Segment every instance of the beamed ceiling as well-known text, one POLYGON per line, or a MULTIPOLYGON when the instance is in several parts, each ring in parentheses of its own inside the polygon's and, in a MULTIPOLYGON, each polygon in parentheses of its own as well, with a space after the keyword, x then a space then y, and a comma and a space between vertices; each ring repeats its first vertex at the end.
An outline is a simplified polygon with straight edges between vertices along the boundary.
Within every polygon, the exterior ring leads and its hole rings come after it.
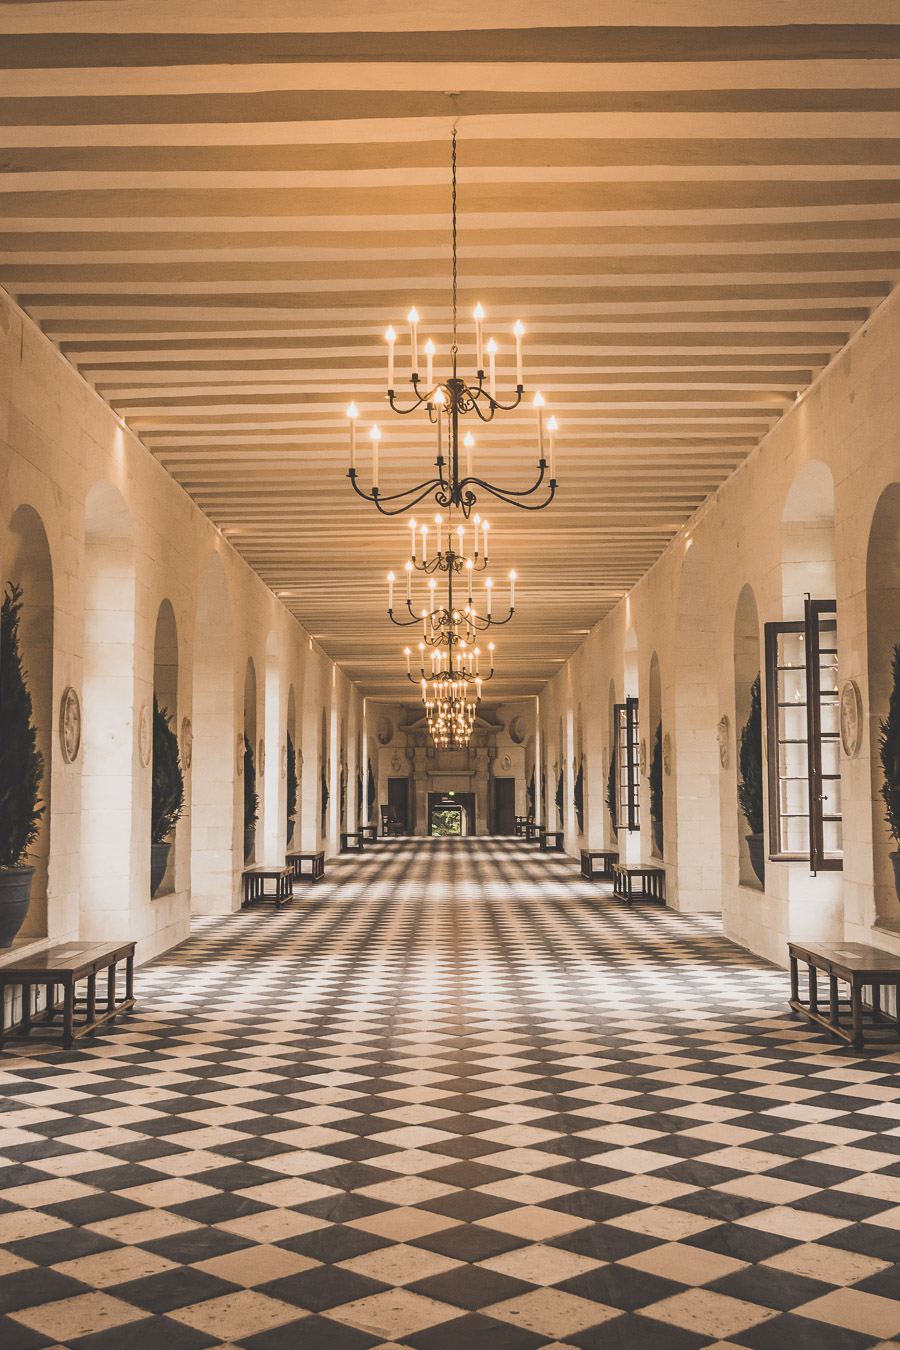
MULTIPOLYGON (((498 638, 497 697, 535 693, 654 560, 698 505, 729 475, 895 284, 900 268, 900 27, 897 0, 745 0, 456 3, 435 8, 410 3, 195 0, 35 3, 0 9, 0 120, 3 124, 0 280, 316 637, 371 697, 406 695, 401 636, 385 619, 387 569, 401 570, 409 536, 403 520, 386 521, 349 491, 345 410, 352 397, 361 408, 361 442, 373 419, 382 425, 382 491, 422 477, 432 458, 432 434, 384 409, 387 323, 399 329, 398 370, 408 369, 405 317, 412 302, 442 355, 449 344, 449 137, 459 130, 461 314, 481 300, 501 349, 500 386, 511 384, 512 322, 525 322, 527 397, 540 387, 560 423, 557 503, 536 515, 490 506, 493 577, 517 568, 519 614, 498 638)), ((531 404, 478 435, 477 465, 490 476, 522 487, 534 470, 536 442, 531 404)))

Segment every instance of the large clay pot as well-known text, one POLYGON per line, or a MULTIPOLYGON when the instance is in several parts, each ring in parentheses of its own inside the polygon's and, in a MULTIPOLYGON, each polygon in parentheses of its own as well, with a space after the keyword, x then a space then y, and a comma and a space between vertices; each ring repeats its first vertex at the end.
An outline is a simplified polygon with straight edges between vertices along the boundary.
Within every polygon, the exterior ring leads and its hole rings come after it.
POLYGON ((31 866, 13 868, 0 868, 0 948, 10 948, 16 935, 23 924, 29 907, 31 884, 35 869, 31 866))
POLYGON ((655 819, 651 820, 652 837, 656 853, 661 859, 663 856, 663 847, 664 831, 663 822, 655 819))
POLYGON ((894 872, 895 886, 898 899, 900 901, 900 851, 890 852, 890 856, 894 872))
POLYGON ((156 895, 166 873, 171 845, 171 840, 151 844, 150 888, 152 897, 156 895))
POLYGON ((256 830, 254 825, 244 830, 244 860, 245 864, 249 863, 254 855, 256 830))
POLYGON ((764 833, 747 835, 746 838, 751 865, 755 874, 761 885, 765 885, 765 844, 764 833))

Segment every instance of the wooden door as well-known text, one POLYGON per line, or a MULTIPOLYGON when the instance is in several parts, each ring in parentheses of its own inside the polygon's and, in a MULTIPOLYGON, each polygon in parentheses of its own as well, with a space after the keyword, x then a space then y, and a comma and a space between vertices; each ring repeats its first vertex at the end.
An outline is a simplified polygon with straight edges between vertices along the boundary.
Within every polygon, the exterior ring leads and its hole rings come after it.
POLYGON ((410 832, 409 805, 409 778, 388 778, 388 806, 392 808, 403 822, 406 834, 410 832))
POLYGON ((515 835, 515 780, 511 778, 494 778, 494 787, 493 834, 498 835, 515 835))

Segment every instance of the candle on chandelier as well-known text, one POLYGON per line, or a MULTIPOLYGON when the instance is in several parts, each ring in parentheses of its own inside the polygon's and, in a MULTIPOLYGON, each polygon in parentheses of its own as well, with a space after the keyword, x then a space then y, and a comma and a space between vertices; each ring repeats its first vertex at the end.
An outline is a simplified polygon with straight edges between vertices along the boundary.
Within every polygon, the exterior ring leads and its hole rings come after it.
POLYGON ((407 592, 406 596, 407 600, 407 604, 409 604, 411 597, 411 575, 413 568, 412 560, 408 560, 405 565, 407 580, 407 592))
POLYGON ((515 607, 515 592, 516 572, 512 569, 509 574, 510 582, 510 607, 513 611, 515 607))
POLYGON ((416 533, 417 523, 414 518, 409 521, 409 526, 411 530, 411 558, 414 564, 415 563, 416 557, 416 533))
POLYGON ((378 448, 381 437, 380 430, 376 424, 371 428, 370 437, 372 441, 373 461, 372 480, 374 489, 378 488, 378 471, 379 467, 378 458, 378 448))
POLYGON ((423 637, 427 640, 428 635, 427 628, 427 622, 428 612, 424 608, 421 612, 421 615, 423 623, 423 637))
POLYGON ((539 450, 539 459, 543 461, 545 457, 543 411, 545 402, 539 390, 535 395, 533 405, 537 411, 539 450))
POLYGON ((347 417, 349 421, 349 432, 350 438, 349 455, 350 469, 355 471, 356 433, 356 420, 358 417, 358 410, 352 401, 347 410, 347 417))
POLYGON ((458 557, 462 558, 464 549, 463 550, 464 528, 461 524, 457 528, 457 553, 458 557))
POLYGON ((475 666, 475 671, 476 675, 478 674, 480 661, 480 650, 477 646, 474 650, 475 666))
POLYGON ((389 391, 393 391, 394 379, 394 346, 397 336, 392 326, 389 326, 385 336, 388 346, 388 373, 387 386, 389 391))
POLYGON ((520 320, 517 320, 513 330, 516 341, 516 381, 519 388, 523 388, 522 340, 525 330, 520 320))
POLYGON ((442 414, 445 402, 445 397, 442 388, 438 388, 435 392, 433 401, 436 411, 437 444, 438 452, 438 457, 442 456, 443 445, 442 436, 442 414))
POLYGON ((433 359, 435 351, 435 347, 433 341, 429 338, 425 345, 427 368, 426 382, 427 386, 427 392, 431 391, 433 384, 433 359))
POLYGON ((495 339, 492 337, 489 341, 487 346, 489 361, 489 392, 492 399, 496 399, 496 354, 498 349, 495 339))
POLYGON ((491 615, 491 607, 492 589, 493 583, 491 578, 487 578, 485 583, 487 596, 487 604, 486 608, 487 616, 489 619, 491 615))
POLYGON ((549 476, 551 480, 555 480, 555 436, 558 426, 555 416, 551 416, 548 422, 549 442, 549 476))
POLYGON ((472 478, 472 453, 475 442, 471 432, 467 432, 463 442, 466 449, 466 469, 467 477, 472 478))
POLYGON ((410 657, 411 653, 410 650, 407 646, 404 650, 406 658, 407 672, 410 675, 410 657))
POLYGON ((427 562, 427 536, 428 532, 427 525, 423 524, 421 527, 422 560, 423 567, 427 562))
POLYGON ((491 672, 493 672, 494 666, 494 646, 493 642, 489 642, 490 666, 491 672))
POLYGON ((479 530, 481 518, 479 514, 474 515, 474 555, 477 560, 479 552, 479 530))
POLYGON ((485 519, 482 523, 484 558, 485 564, 488 559, 488 540, 489 522, 485 519))
POLYGON ((389 594, 389 600, 388 607, 390 613, 393 608, 393 592, 395 577, 395 575, 392 570, 387 575, 389 594))
POLYGON ((466 561, 466 566, 468 574, 468 597, 469 603, 471 606, 472 598, 472 583, 474 562, 472 558, 468 558, 466 561))
POLYGON ((438 555, 440 555, 442 548, 442 518, 440 514, 435 514, 435 523, 437 528, 436 549, 438 555))
POLYGON ((408 321, 410 324, 411 348, 412 373, 415 377, 418 372, 417 329, 419 320, 419 316, 414 306, 408 314, 408 321))
POLYGON ((475 306, 474 315, 476 327, 476 366, 479 374, 483 374, 483 320, 485 316, 483 308, 480 302, 475 306))

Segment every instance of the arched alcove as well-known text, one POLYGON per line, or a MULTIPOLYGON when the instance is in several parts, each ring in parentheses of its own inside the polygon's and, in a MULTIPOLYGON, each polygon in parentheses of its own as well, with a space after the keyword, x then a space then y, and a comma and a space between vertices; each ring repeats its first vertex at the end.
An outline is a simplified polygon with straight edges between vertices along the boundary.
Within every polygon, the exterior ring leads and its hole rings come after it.
MULTIPOLYGON (((750 716, 753 684, 760 676, 762 664, 758 611, 754 591, 745 583, 740 593, 735 613, 734 632, 734 727, 735 785, 740 782, 740 757, 743 731, 750 716)), ((739 850, 739 884, 761 889, 761 885, 751 864, 747 836, 752 830, 735 794, 735 808, 737 815, 737 834, 739 850)))
POLYGON ((881 793, 883 773, 880 757, 880 725, 888 712, 891 695, 893 647, 900 642, 900 481, 886 487, 879 500, 874 514, 868 542, 866 572, 868 682, 868 720, 871 763, 873 862, 876 919, 885 926, 900 929, 900 911, 890 854, 900 847, 891 837, 886 823, 884 802, 881 793))
POLYGON ((287 707, 285 755, 286 791, 286 837, 288 846, 299 847, 294 837, 298 830, 301 796, 301 770, 298 752, 296 698, 294 684, 290 683, 288 691, 287 707))
POLYGON ((617 702, 615 680, 610 678, 608 690, 608 704, 607 737, 604 758, 604 783, 603 787, 604 807, 604 839, 608 847, 615 847, 618 839, 616 821, 610 809, 610 804, 615 790, 616 770, 615 754, 616 742, 615 707, 617 702))
POLYGON ((348 771, 346 732, 345 719, 340 718, 338 784, 339 796, 339 830, 346 830, 347 811, 348 771))
POLYGON ((245 863, 253 863, 256 858, 256 843, 259 826, 259 809, 260 789, 257 740, 257 683, 255 666, 252 657, 248 657, 245 670, 243 708, 243 747, 238 751, 242 755, 243 775, 243 788, 241 805, 243 836, 243 850, 245 863), (256 819, 252 819, 255 809, 256 819))
POLYGON ((215 552, 207 560, 199 582, 194 630, 193 667, 193 736, 190 775, 192 912, 200 914, 226 913, 232 911, 235 894, 235 845, 241 834, 236 833, 235 690, 233 622, 230 594, 221 560, 215 552))
MULTIPOLYGON (((637 636, 634 628, 629 628, 625 637, 623 652, 623 692, 625 700, 634 699, 637 717, 633 722, 635 744, 639 744, 644 719, 639 704, 639 657, 637 636)), ((641 861, 640 817, 642 813, 641 789, 639 769, 633 762, 632 775, 637 784, 638 822, 636 828, 628 828, 620 824, 618 838, 623 861, 636 863, 641 861)), ((617 727, 617 751, 616 758, 617 780, 617 801, 621 822, 622 802, 628 798, 628 773, 627 758, 618 743, 618 731, 617 727)))
MULTIPOLYGON (((166 597, 160 604, 157 615, 154 642, 154 695, 159 707, 177 736, 179 731, 179 711, 178 700, 179 666, 177 626, 172 603, 166 597)), ((180 859, 182 835, 189 822, 183 817, 176 826, 173 844, 169 852, 165 873, 162 881, 155 891, 155 899, 173 893, 176 888, 176 873, 180 859)))
POLYGON ((662 773, 662 712, 660 668, 658 654, 654 651, 651 657, 649 672, 647 735, 647 761, 652 851, 654 856, 660 858, 664 856, 664 818, 665 814, 664 791, 664 777, 662 773))
POLYGON ((677 907, 682 910, 719 910, 722 905, 721 851, 716 656, 713 601, 707 564, 699 547, 688 548, 682 568, 677 603, 675 646, 675 793, 676 807, 677 907))
POLYGON ((135 553, 133 527, 128 507, 115 485, 105 481, 94 484, 87 495, 85 509, 83 673, 82 680, 82 750, 80 936, 87 941, 126 931, 132 869, 135 753, 134 718, 135 690, 135 553))
POLYGON ((787 620, 801 620, 804 616, 804 598, 807 593, 814 599, 833 599, 835 595, 834 486, 831 470, 821 460, 811 460, 797 473, 788 492, 782 514, 782 572, 783 618, 787 620))
POLYGON ((579 836, 583 836, 587 828, 588 791, 587 776, 587 763, 584 751, 584 726, 582 705, 579 700, 575 713, 574 752, 572 763, 573 779, 573 798, 575 805, 575 825, 579 836))
POLYGON ((321 716, 321 731, 319 751, 319 822, 320 840, 324 841, 326 837, 328 808, 331 793, 330 786, 330 769, 328 751, 328 720, 326 710, 323 706, 321 716))
POLYGON ((264 829, 264 861, 273 864, 284 861, 286 832, 281 764, 281 727, 282 723, 279 654, 278 636, 270 630, 266 643, 265 692, 265 723, 261 734, 265 748, 265 764, 260 766, 262 810, 264 829))
POLYGON ((41 798, 44 808, 39 835, 30 849, 27 862, 35 867, 29 911, 15 941, 27 941, 48 934, 48 908, 54 890, 51 873, 51 847, 53 788, 59 766, 54 744, 54 701, 53 678, 54 639, 54 581, 51 555, 43 521, 31 506, 22 504, 15 512, 10 523, 11 554, 5 580, 22 587, 23 591, 19 633, 23 667, 32 703, 32 714, 37 733, 37 746, 44 758, 44 772, 41 784, 41 798))

